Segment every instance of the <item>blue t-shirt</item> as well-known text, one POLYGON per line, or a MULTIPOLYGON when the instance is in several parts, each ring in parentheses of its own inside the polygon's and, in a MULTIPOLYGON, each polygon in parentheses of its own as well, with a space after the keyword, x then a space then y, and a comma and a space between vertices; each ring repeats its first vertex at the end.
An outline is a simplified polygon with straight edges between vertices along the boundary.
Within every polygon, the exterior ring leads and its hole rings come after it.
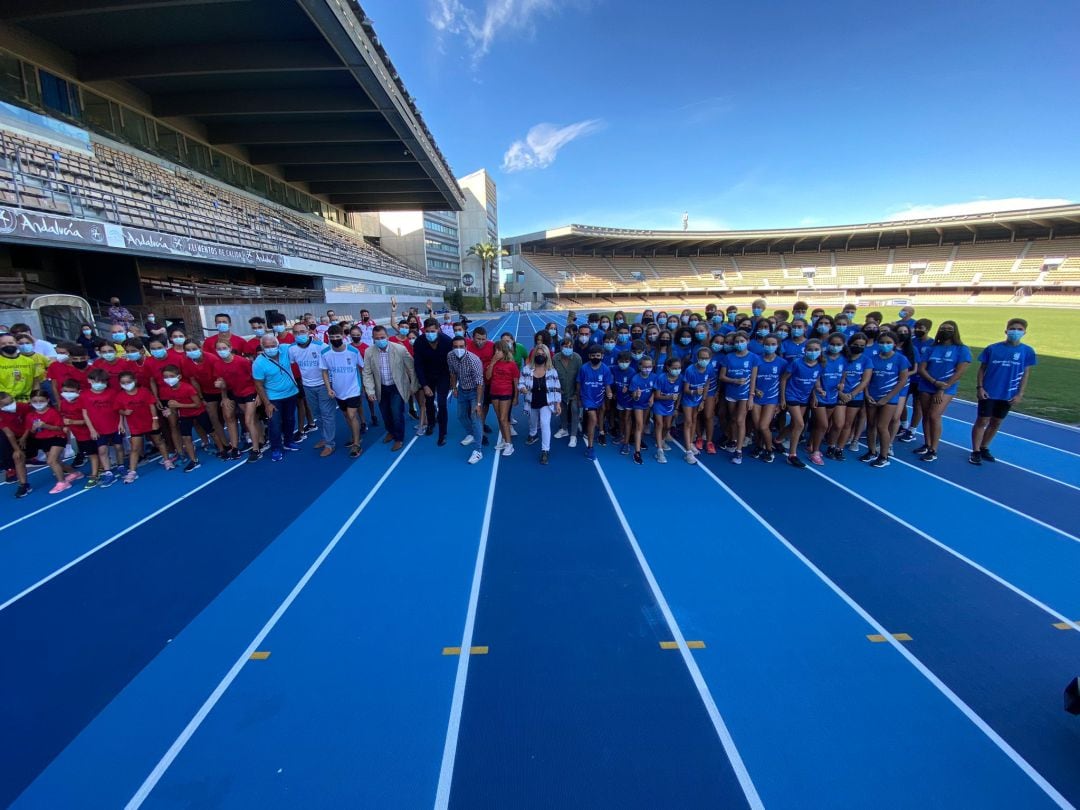
POLYGON ((688 356, 696 350, 692 343, 684 346, 679 342, 675 342, 672 347, 671 355, 683 361, 686 361, 688 356))
MULTIPOLYGON (((655 388, 656 392, 666 394, 676 394, 680 392, 683 384, 682 374, 674 379, 666 372, 658 377, 655 388)), ((653 408, 653 413, 656 415, 665 416, 673 414, 675 410, 676 400, 664 400, 654 399, 653 408)))
POLYGON ((803 357, 807 340, 797 343, 791 337, 783 340, 780 347, 780 351, 785 360, 790 360, 803 357))
POLYGON ((616 397, 616 403, 618 408, 623 410, 630 409, 632 402, 629 387, 629 382, 635 375, 635 371, 631 366, 625 370, 619 368, 617 363, 611 369, 613 380, 613 385, 616 397))
POLYGON ((754 399, 757 404, 772 405, 779 403, 780 375, 786 370, 788 361, 774 355, 769 359, 762 357, 759 362, 756 380, 756 387, 763 395, 754 399))
POLYGON ((279 400, 294 396, 299 392, 296 386, 288 354, 284 352, 279 352, 279 356, 272 359, 262 354, 255 358, 252 367, 252 378, 263 383, 267 397, 271 400, 279 400))
MULTIPOLYGON (((879 400, 895 388, 899 382, 901 372, 911 368, 911 364, 904 355, 894 351, 890 357, 886 358, 878 354, 869 359, 872 375, 866 392, 873 400, 879 400)), ((892 398, 888 400, 888 404, 896 404, 902 391, 898 391, 892 398)))
POLYGON ((1010 401, 1018 393, 1024 373, 1027 369, 1037 364, 1036 352, 1026 344, 1012 344, 1006 341, 987 346, 979 356, 980 363, 984 364, 983 386, 990 399, 1010 401))
POLYGON ((700 405, 710 386, 710 381, 715 382, 716 369, 711 359, 706 368, 702 370, 695 362, 682 374, 682 380, 684 384, 682 402, 683 406, 696 407, 700 405), (686 390, 689 385, 689 392, 686 390))
POLYGON ((807 364, 805 360, 801 358, 789 360, 785 371, 790 375, 787 380, 785 390, 785 398, 789 404, 807 404, 810 400, 816 384, 822 373, 822 364, 818 362, 811 366, 807 364))
MULTIPOLYGON (((969 363, 973 360, 970 349, 964 345, 940 344, 933 344, 922 351, 919 362, 925 363, 927 373, 936 380, 946 380, 951 378, 956 371, 958 365, 962 363, 969 363)), ((927 393, 933 393, 937 391, 937 387, 920 376, 918 380, 919 391, 927 393)), ((956 393, 958 386, 957 382, 942 391, 943 393, 952 395, 956 393)))
POLYGON ((833 405, 837 403, 839 391, 844 379, 847 362, 841 354, 840 356, 824 358, 824 366, 821 376, 821 386, 825 392, 824 396, 818 395, 818 405, 833 405))
POLYGON ((652 393, 655 387, 657 376, 651 372, 648 376, 644 376, 639 373, 631 377, 630 386, 630 390, 632 405, 633 409, 644 410, 648 410, 651 405, 652 393), (633 399, 634 392, 640 392, 637 399, 633 399))
POLYGON ((602 360, 602 364, 612 369, 617 368, 617 358, 621 351, 617 346, 611 350, 604 349, 602 360))
POLYGON ((741 357, 734 353, 730 353, 724 357, 724 365, 726 376, 740 381, 736 383, 725 383, 725 397, 734 400, 748 400, 751 394, 750 387, 750 379, 752 372, 760 363, 758 356, 748 352, 745 356, 741 357))
POLYGON ((606 392, 605 388, 613 383, 613 379, 610 368, 602 364, 596 369, 590 363, 586 363, 579 371, 578 376, 579 389, 583 408, 594 409, 600 407, 605 400, 606 392))
POLYGON ((756 336, 748 341, 748 350, 752 353, 758 356, 763 356, 763 344, 756 336))
MULTIPOLYGON (((864 352, 846 359, 842 389, 844 393, 849 393, 861 384, 863 375, 871 360, 864 352)), ((852 401, 859 402, 864 401, 864 391, 860 392, 852 397, 852 401)))

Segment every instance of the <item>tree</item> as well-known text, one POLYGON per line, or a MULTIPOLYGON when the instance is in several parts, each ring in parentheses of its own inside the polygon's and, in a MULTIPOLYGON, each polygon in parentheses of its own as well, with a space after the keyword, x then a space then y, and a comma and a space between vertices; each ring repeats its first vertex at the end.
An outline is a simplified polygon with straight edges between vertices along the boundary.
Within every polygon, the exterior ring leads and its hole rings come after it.
POLYGON ((449 294, 447 300, 451 308, 452 309, 460 313, 464 310, 464 296, 461 288, 456 286, 449 294))
POLYGON ((509 254, 504 250, 500 250, 495 244, 483 241, 468 248, 467 255, 475 256, 480 260, 481 270, 482 293, 485 311, 491 311, 491 300, 489 292, 489 286, 500 256, 509 254))

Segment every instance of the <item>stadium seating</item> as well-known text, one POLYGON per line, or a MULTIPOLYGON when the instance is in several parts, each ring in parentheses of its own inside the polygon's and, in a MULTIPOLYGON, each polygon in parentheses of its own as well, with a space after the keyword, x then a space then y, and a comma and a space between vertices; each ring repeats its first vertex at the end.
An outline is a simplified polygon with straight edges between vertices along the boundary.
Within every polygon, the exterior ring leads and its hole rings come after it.
POLYGON ((97 219, 183 236, 416 279, 426 277, 365 241, 361 236, 345 228, 225 186, 185 169, 170 166, 97 141, 93 145, 93 156, 37 140, 9 130, 0 130, 0 198, 5 204, 53 214, 97 219))

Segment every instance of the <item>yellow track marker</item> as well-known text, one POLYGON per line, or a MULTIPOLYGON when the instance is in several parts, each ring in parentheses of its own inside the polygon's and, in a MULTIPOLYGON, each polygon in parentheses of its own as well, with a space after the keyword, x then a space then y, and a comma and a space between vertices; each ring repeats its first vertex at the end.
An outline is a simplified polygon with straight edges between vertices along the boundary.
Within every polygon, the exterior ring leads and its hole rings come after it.
POLYGON ((251 654, 250 660, 265 660, 269 658, 271 654, 269 651, 256 651, 251 654))
MULTIPOLYGON (((1072 625, 1063 621, 1058 623, 1054 623, 1053 627, 1059 630, 1068 630, 1073 629, 1072 625)), ((1074 622, 1080 625, 1080 618, 1074 622)))
MULTIPOLYGON (((867 637, 869 641, 876 643, 882 643, 887 641, 886 637, 880 634, 868 634, 867 637)), ((908 641, 912 641, 912 637, 906 633, 892 634, 893 639, 904 642, 908 641)))
MULTIPOLYGON (((697 640, 692 641, 687 641, 686 644, 687 648, 692 649, 704 649, 706 645, 703 641, 697 640)), ((674 641, 661 641, 659 644, 660 648, 665 650, 678 649, 678 644, 674 641)))
MULTIPOLYGON (((486 646, 472 646, 470 649, 470 655, 487 655, 490 647, 486 646)), ((442 651, 442 655, 447 656, 461 655, 461 647, 444 647, 442 651)))

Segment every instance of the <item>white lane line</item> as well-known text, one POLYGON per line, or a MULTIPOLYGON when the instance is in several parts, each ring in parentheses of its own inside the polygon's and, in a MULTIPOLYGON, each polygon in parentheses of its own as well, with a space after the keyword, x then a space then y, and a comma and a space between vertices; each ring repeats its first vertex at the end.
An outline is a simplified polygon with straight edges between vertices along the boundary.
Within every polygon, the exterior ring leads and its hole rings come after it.
MULTIPOLYGON (((997 458, 995 463, 1010 467, 1072 489, 1080 491, 1080 486, 1075 485, 1023 466, 1019 465, 997 458)), ((970 448, 941 438, 939 442, 962 449, 965 453, 970 454, 970 448)))
POLYGON ((173 500, 89 550, 54 571, 4 602, 0 604, 0 612, 84 560, 123 537, 135 529, 149 521, 223 477, 243 467, 243 463, 232 465, 220 473, 201 484, 197 487, 173 500))
MULTIPOLYGON (((1009 415, 1013 415, 1019 418, 1038 422, 1052 427, 1080 433, 1080 426, 1076 426, 1044 418, 1030 414, 1019 412, 1014 412, 1009 415)), ((977 408, 977 402, 956 397, 953 401, 962 403, 973 408, 977 408)))
POLYGON ((434 806, 438 810, 445 810, 449 805, 453 774, 456 757, 470 657, 468 652, 473 645, 473 634, 490 526, 500 455, 496 452, 490 478, 466 616, 455 679, 452 701, 434 806))
POLYGON ((704 464, 696 465, 757 521, 771 535, 783 545, 858 615, 880 635, 962 713, 1056 804, 1064 810, 1074 810, 1072 805, 1051 784, 984 720, 899 641, 889 631, 791 543, 776 529, 704 464))
POLYGON ((68 495, 45 505, 36 510, 0 526, 0 533, 5 530, 71 499, 87 492, 88 490, 83 488, 68 495))
POLYGON ((905 461, 897 456, 893 456, 891 460, 902 464, 913 469, 918 472, 936 479, 978 498, 1001 508, 1075 542, 1080 542, 1080 538, 1046 522, 1015 508, 937 474, 916 463, 905 461))
POLYGON ((239 674, 241 670, 318 570, 348 530, 371 501, 417 441, 415 436, 399 454, 352 513, 274 612, 169 748, 126 805, 126 810, 133 810, 140 807, 213 708, 239 674))
MULTIPOLYGON (((1059 447, 1041 442, 998 429, 997 435, 1002 435, 1006 436, 1051 450, 1075 457, 1080 459, 1080 453, 1069 451, 1059 447)), ((965 425, 970 426, 971 422, 945 415, 944 418, 954 422, 958 422, 965 425)))
POLYGON ((1059 621, 1069 625, 1074 630, 1080 631, 1080 625, 1063 614, 971 559, 900 517, 887 510, 846 486, 810 466, 810 471, 902 526, 988 577, 1059 621))
POLYGON ((695 660, 687 645, 680 628, 652 571, 604 472, 602 466, 597 459, 593 463, 641 569, 648 583, 654 599, 661 611, 705 707, 750 807, 761 809, 764 805, 726 724, 695 660))

